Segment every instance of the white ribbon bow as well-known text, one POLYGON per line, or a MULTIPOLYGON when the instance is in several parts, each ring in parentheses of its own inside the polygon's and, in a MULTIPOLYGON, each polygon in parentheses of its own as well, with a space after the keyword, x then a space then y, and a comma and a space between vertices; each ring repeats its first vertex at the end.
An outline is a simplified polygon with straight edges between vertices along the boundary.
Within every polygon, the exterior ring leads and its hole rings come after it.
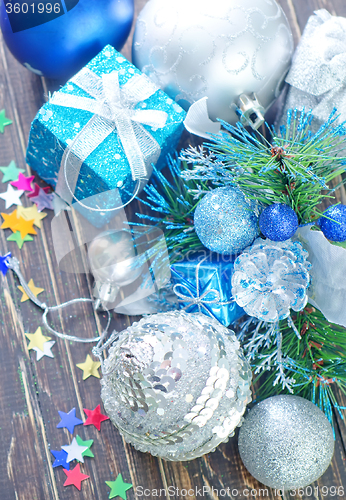
POLYGON ((167 113, 159 110, 134 109, 137 104, 148 98, 159 89, 146 75, 135 75, 120 88, 118 72, 114 71, 100 77, 87 68, 84 68, 72 78, 71 82, 75 84, 88 93, 92 97, 82 97, 59 92, 54 94, 50 101, 51 104, 88 111, 92 113, 92 117, 66 150, 62 160, 56 192, 68 203, 72 202, 81 166, 85 159, 116 129, 130 166, 133 180, 144 179, 147 175, 147 168, 151 163, 155 163, 160 155, 161 149, 158 143, 142 125, 147 125, 156 129, 164 126, 167 119, 167 113))
MULTIPOLYGON (((317 98, 313 113, 314 117, 322 121, 326 121, 335 106, 342 115, 342 122, 346 117, 345 93, 346 89, 346 18, 333 16, 325 8, 315 12, 309 19, 293 58, 292 66, 286 78, 286 82, 297 89, 317 98)), ((299 96, 296 100, 299 104, 299 96)))
POLYGON ((196 267, 195 273, 196 287, 196 296, 194 296, 192 291, 185 284, 179 283, 174 285, 173 290, 178 298, 178 302, 188 303, 183 308, 185 311, 196 304, 200 313, 205 311, 205 314, 209 316, 214 313, 208 309, 208 305, 216 304, 220 306, 228 305, 234 302, 234 299, 224 302, 220 301, 220 293, 217 289, 212 289, 206 290, 201 296, 199 289, 199 270, 202 263, 208 259, 205 257, 201 260, 200 260, 196 267), (188 296, 178 291, 178 288, 180 288, 188 293, 188 296), (207 296, 210 294, 213 294, 215 298, 207 300, 207 296), (201 311, 203 307, 204 311, 201 311))

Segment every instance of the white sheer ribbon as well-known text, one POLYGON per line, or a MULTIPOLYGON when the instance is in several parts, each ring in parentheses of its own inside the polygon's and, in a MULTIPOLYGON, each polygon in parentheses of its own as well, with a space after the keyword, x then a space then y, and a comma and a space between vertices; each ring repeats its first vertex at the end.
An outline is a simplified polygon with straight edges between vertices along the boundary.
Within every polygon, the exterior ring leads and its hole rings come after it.
POLYGON ((158 90, 157 86, 144 75, 135 75, 120 88, 117 70, 100 77, 87 68, 83 68, 71 81, 91 96, 89 97, 76 96, 61 92, 55 93, 51 99, 50 104, 89 111, 93 116, 65 151, 62 159, 56 191, 70 205, 73 199, 79 202, 74 193, 82 164, 86 159, 115 129, 130 165, 133 180, 139 180, 147 178, 150 165, 158 160, 161 150, 159 144, 142 125, 147 125, 155 129, 164 127, 167 119, 167 113, 159 110, 145 109, 135 109, 136 105, 148 98, 158 90))

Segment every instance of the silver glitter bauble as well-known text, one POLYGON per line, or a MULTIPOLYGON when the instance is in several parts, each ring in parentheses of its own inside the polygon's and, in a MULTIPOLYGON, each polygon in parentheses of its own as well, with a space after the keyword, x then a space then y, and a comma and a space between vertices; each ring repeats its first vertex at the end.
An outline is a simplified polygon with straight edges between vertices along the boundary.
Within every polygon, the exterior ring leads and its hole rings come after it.
POLYGON ((234 124, 238 119, 235 109, 238 105, 251 120, 253 112, 265 113, 282 89, 293 51, 293 39, 288 22, 280 6, 273 0, 214 0, 211 5, 210 0, 150 0, 139 15, 134 33, 132 58, 135 65, 155 82, 172 98, 186 109, 193 103, 204 96, 208 96, 208 110, 211 119, 219 118, 234 124))
POLYGON ((332 428, 327 418, 321 410, 311 402, 298 396, 280 395, 266 399, 253 407, 246 417, 239 434, 238 446, 241 458, 248 471, 259 481, 268 487, 284 489, 302 488, 317 480, 327 469, 332 459, 334 450, 334 440, 332 428))
POLYGON ((248 363, 244 358, 239 343, 234 334, 214 319, 199 313, 189 315, 181 310, 153 315, 142 319, 122 332, 119 339, 110 349, 105 364, 101 395, 106 412, 125 439, 138 450, 173 461, 190 460, 211 452, 222 442, 226 442, 235 429, 241 422, 244 411, 251 398, 251 373, 248 363))

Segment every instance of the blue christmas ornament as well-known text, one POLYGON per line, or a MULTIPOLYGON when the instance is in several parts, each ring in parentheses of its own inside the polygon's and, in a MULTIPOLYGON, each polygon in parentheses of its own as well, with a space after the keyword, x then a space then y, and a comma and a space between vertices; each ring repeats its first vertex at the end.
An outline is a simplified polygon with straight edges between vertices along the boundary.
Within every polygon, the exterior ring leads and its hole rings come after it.
POLYGON ((134 12, 134 0, 29 0, 16 0, 16 2, 6 1, 0 3, 0 25, 4 39, 10 51, 22 64, 35 73, 49 78, 60 79, 65 81, 78 71, 108 44, 120 50, 125 42, 130 31, 134 12))
POLYGON ((261 213, 259 219, 259 226, 262 233, 265 237, 273 241, 283 241, 287 240, 293 236, 298 228, 298 218, 294 210, 286 204, 275 203, 265 208, 261 213))
POLYGON ((196 233, 204 246, 215 252, 226 255, 234 255, 239 253, 246 247, 252 243, 255 238, 259 233, 258 226, 258 219, 254 212, 254 206, 246 201, 244 196, 238 188, 227 186, 229 187, 218 188, 207 193, 197 206, 194 217, 194 224, 196 233))
POLYGON ((346 205, 339 204, 329 207, 324 213, 324 217, 319 218, 319 225, 323 233, 326 238, 332 241, 342 242, 346 240, 346 205))

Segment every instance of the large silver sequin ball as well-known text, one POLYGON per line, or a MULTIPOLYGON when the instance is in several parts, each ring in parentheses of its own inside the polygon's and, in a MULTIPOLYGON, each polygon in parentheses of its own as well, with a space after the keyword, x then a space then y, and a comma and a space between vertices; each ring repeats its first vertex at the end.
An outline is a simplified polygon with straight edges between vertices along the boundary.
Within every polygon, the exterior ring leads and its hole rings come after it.
POLYGON ((238 119, 235 105, 239 105, 239 97, 243 94, 251 98, 255 93, 264 110, 268 108, 282 89, 293 51, 293 39, 288 22, 281 8, 275 0, 194 0, 149 0, 138 17, 135 28, 132 59, 135 65, 155 82, 173 99, 186 109, 191 104, 204 96, 208 97, 208 109, 211 119, 220 118, 234 124, 238 119))
POLYGON ((173 461, 191 460, 213 451, 220 443, 225 442, 241 422, 244 411, 251 398, 251 371, 234 333, 215 320, 200 313, 188 314, 183 311, 174 311, 145 317, 122 332, 110 349, 105 364, 101 395, 107 413, 124 438, 138 450, 173 461))
POLYGON ((332 459, 334 450, 334 440, 332 428, 327 418, 321 410, 311 402, 298 396, 284 395, 279 395, 267 399, 254 406, 246 417, 239 434, 238 446, 241 458, 248 471, 259 481, 269 487, 286 490, 305 487, 320 477, 327 469, 332 459))

